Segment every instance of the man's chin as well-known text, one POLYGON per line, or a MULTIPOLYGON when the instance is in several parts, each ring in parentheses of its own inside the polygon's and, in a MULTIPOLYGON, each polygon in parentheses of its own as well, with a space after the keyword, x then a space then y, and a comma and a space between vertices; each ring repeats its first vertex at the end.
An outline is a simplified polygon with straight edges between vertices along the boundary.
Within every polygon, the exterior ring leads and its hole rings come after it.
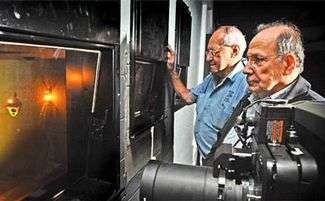
POLYGON ((209 68, 210 73, 213 73, 211 74, 219 72, 219 69, 218 68, 210 67, 210 70, 209 68))
POLYGON ((255 89, 251 87, 249 87, 249 91, 256 97, 260 98, 264 98, 268 96, 268 93, 264 91, 260 91, 255 88, 255 89))
POLYGON ((219 71, 221 66, 219 65, 221 64, 209 64, 209 70, 214 72, 219 71))

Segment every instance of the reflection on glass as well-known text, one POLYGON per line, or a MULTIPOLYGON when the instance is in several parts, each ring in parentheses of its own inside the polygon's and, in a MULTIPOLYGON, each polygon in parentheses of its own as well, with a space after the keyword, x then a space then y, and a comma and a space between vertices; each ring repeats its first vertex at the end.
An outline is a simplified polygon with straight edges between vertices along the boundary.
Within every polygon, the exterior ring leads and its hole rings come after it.
POLYGON ((152 87, 152 83, 154 78, 155 72, 155 67, 152 63, 138 62, 137 62, 135 66, 135 81, 134 92, 135 106, 134 104, 135 110, 135 118, 139 115, 149 115, 148 112, 148 104, 152 87))
MULTIPOLYGON (((88 129, 84 125, 91 108, 98 53, 93 51, 79 50, 64 48, 0 42, 0 164, 0 201, 7 201, 21 200, 32 192, 67 173, 68 169, 68 157, 83 157, 85 153, 75 151, 70 153, 68 139, 76 139, 76 135, 83 139, 88 129), (78 135, 73 130, 78 127, 78 135)), ((77 146, 85 146, 85 142, 80 140, 77 146)))
POLYGON ((133 88, 133 99, 132 108, 133 112, 132 121, 132 132, 135 133, 148 128, 161 118, 164 112, 164 103, 165 99, 164 94, 164 79, 165 72, 163 72, 164 68, 162 62, 155 62, 138 59, 135 63, 134 79, 133 88))

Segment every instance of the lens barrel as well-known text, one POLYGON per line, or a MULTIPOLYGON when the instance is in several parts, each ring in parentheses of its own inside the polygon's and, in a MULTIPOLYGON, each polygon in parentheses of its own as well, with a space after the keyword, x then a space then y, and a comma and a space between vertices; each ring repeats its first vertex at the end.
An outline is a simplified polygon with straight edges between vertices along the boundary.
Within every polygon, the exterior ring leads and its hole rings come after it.
POLYGON ((194 166, 177 164, 167 163, 162 163, 158 161, 149 161, 143 172, 142 177, 140 193, 140 200, 143 201, 209 201, 213 201, 217 200, 218 188, 218 179, 213 177, 213 168, 211 167, 194 166))

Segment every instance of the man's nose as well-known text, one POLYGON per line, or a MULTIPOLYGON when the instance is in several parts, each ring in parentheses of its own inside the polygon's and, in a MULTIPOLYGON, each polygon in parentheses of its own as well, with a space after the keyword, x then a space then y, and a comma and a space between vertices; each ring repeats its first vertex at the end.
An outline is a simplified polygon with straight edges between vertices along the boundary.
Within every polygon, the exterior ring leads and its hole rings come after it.
POLYGON ((207 52, 206 57, 206 61, 208 61, 208 62, 212 60, 212 57, 209 52, 208 54, 207 52))
POLYGON ((252 68, 254 67, 248 62, 245 66, 243 70, 243 73, 246 74, 253 74, 254 72, 252 68))

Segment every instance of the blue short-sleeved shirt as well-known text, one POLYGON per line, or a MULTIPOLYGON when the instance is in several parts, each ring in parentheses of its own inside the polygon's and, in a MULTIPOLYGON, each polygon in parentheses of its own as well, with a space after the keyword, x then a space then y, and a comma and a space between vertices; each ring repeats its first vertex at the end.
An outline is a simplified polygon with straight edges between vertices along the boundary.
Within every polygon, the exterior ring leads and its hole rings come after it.
POLYGON ((191 93, 193 101, 196 102, 196 121, 194 131, 195 138, 200 152, 204 157, 208 154, 213 144, 217 141, 218 133, 225 123, 242 97, 247 93, 247 85, 246 78, 242 71, 244 65, 243 61, 240 61, 222 83, 217 86, 214 76, 210 74, 206 77, 202 83, 192 88, 191 93))

